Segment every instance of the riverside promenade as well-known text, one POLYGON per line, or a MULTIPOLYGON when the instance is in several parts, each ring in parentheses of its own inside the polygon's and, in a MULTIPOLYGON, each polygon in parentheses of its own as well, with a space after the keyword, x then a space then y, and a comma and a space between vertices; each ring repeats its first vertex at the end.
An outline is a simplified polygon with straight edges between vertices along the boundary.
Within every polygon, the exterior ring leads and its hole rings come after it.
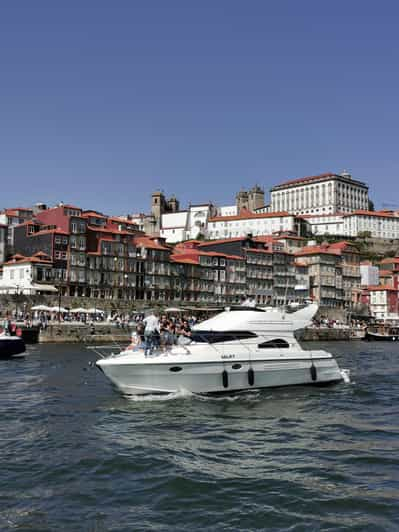
MULTIPOLYGON (((41 329, 34 327, 25 330, 31 334, 23 334, 27 343, 70 343, 77 344, 81 343, 92 344, 106 344, 113 343, 122 344, 129 343, 131 334, 135 327, 133 324, 123 328, 107 323, 97 323, 93 325, 74 323, 61 323, 55 322, 49 324, 45 329, 41 329)), ((303 341, 348 341, 364 338, 364 329, 348 328, 311 327, 298 332, 298 340, 303 341)))

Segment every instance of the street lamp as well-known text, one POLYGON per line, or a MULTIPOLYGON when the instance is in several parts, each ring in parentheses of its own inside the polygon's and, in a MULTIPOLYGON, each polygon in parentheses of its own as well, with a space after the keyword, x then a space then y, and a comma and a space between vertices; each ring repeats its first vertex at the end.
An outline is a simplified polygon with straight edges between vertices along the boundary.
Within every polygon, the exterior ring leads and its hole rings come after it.
POLYGON ((62 285, 58 284, 58 322, 60 323, 61 319, 61 315, 60 317, 61 311, 61 296, 62 298, 61 286, 62 285))

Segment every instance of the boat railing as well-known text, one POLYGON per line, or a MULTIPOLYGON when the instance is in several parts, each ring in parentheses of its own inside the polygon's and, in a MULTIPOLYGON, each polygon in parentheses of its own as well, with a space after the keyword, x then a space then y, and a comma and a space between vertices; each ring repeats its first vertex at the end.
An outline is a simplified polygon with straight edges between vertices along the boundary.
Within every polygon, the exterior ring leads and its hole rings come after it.
POLYGON ((204 344, 213 349, 216 354, 221 355, 226 354, 226 347, 230 347, 234 344, 238 344, 248 351, 249 356, 262 344, 270 344, 261 346, 266 349, 284 350, 299 346, 294 334, 281 333, 277 332, 271 335, 262 330, 250 330, 254 336, 243 338, 241 331, 212 331, 212 341, 210 341, 209 332, 201 334, 201 331, 195 331, 195 339, 191 339, 190 336, 178 336, 176 340, 171 344, 163 344, 161 335, 160 344, 150 346, 143 342, 133 345, 126 346, 115 340, 109 344, 87 345, 86 347, 95 352, 102 358, 117 356, 128 351, 135 352, 144 352, 147 356, 154 357, 168 354, 172 349, 177 347, 182 348, 187 355, 191 354, 190 347, 199 344, 204 344))

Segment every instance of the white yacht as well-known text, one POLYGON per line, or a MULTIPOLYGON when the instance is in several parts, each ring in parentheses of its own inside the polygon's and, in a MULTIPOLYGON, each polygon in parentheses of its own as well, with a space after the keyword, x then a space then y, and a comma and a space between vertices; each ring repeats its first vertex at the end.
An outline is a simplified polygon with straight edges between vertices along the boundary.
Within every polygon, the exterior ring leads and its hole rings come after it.
POLYGON ((177 345, 168 350, 147 354, 143 348, 127 349, 119 354, 97 360, 96 364, 123 394, 150 394, 189 391, 195 393, 206 393, 235 392, 252 389, 293 385, 336 383, 346 378, 345 370, 341 370, 331 354, 322 350, 303 350, 294 336, 295 331, 309 325, 318 308, 313 304, 290 314, 278 309, 265 310, 258 308, 237 307, 229 309, 193 327, 191 339, 186 345, 177 345))

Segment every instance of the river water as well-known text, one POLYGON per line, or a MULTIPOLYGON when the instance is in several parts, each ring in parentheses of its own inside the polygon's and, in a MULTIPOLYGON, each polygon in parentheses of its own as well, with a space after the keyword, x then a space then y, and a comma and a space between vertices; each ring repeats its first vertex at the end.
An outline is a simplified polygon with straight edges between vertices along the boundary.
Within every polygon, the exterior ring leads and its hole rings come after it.
POLYGON ((25 359, 0 362, 0 531, 180 531, 281 530, 298 531, 321 530, 398 531, 399 525, 399 344, 355 342, 316 344, 334 352, 341 366, 351 370, 352 383, 323 388, 295 387, 221 398, 208 398, 186 395, 136 400, 123 398, 91 363, 94 354, 76 345, 51 345, 31 346, 25 359))

